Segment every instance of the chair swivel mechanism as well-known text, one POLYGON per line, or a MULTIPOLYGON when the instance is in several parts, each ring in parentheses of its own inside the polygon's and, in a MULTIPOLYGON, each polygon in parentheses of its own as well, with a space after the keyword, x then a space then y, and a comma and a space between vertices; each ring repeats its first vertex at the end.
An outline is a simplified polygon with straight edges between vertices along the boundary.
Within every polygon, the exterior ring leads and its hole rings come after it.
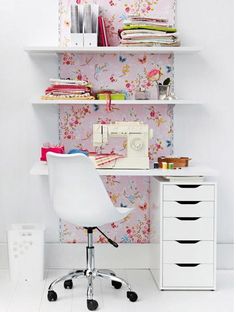
POLYGON ((87 308, 92 311, 97 309, 98 303, 93 297, 93 280, 98 277, 109 280, 115 289, 119 289, 123 284, 127 289, 127 297, 131 302, 135 302, 138 298, 137 294, 133 291, 129 283, 116 275, 112 270, 97 270, 95 267, 95 257, 93 241, 93 231, 96 229, 101 232, 114 247, 118 247, 118 244, 107 237, 98 227, 102 225, 118 221, 126 217, 132 210, 132 208, 114 207, 101 179, 96 170, 91 160, 86 156, 82 154, 76 154, 64 155, 49 152, 47 155, 49 174, 49 182, 50 196, 53 207, 60 218, 68 222, 85 228, 87 232, 86 263, 86 268, 75 270, 62 277, 57 279, 51 283, 48 289, 48 301, 57 301, 57 294, 55 290, 56 283, 64 282, 64 288, 69 289, 73 289, 73 281, 82 278, 87 278, 87 308))

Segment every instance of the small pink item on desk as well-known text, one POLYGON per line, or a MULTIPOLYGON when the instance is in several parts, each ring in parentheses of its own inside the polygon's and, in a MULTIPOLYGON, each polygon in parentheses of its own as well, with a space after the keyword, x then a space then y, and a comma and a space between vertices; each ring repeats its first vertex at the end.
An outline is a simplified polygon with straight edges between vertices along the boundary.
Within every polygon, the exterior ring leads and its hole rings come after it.
POLYGON ((43 161, 47 161, 46 155, 48 152, 52 152, 62 154, 64 154, 64 146, 43 146, 41 149, 41 156, 40 160, 43 161))

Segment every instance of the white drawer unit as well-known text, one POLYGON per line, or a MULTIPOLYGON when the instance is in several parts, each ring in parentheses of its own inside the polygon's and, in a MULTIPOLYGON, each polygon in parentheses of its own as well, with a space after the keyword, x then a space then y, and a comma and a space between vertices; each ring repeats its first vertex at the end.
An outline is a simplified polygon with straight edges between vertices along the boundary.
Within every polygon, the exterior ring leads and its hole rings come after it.
POLYGON ((163 241, 163 263, 211 263, 214 255, 214 245, 213 241, 190 240, 179 240, 175 241, 163 241))
POLYGON ((164 200, 171 201, 214 201, 215 195, 215 189, 214 185, 210 185, 188 184, 173 184, 169 185, 165 185, 163 188, 163 192, 164 200))
POLYGON ((193 288, 200 287, 198 288, 205 287, 211 287, 214 282, 214 269, 213 264, 163 264, 163 287, 170 287, 178 288, 185 287, 193 288))
POLYGON ((216 184, 213 182, 187 183, 167 182, 161 178, 151 178, 151 192, 150 196, 151 208, 151 246, 152 252, 151 267, 151 271, 160 288, 164 290, 171 290, 175 289, 182 290, 214 290, 216 286, 215 274, 216 270, 216 184))
POLYGON ((166 217, 202 217, 213 218, 214 216, 214 201, 164 201, 163 204, 163 216, 166 217))
POLYGON ((163 240, 213 240, 214 234, 214 218, 186 217, 180 217, 176 218, 163 218, 162 223, 163 221, 163 240))

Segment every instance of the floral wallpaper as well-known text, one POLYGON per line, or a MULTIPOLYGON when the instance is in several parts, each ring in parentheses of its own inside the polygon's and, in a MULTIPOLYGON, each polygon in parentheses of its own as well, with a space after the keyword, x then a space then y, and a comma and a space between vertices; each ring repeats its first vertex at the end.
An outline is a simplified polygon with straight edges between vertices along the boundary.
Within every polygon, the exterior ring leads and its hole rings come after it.
MULTIPOLYGON (((154 136, 149 145, 149 156, 151 165, 160 156, 173 154, 173 107, 169 105, 112 105, 112 112, 107 112, 104 105, 94 105, 60 105, 59 112, 59 131, 60 143, 64 144, 66 151, 75 148, 82 148, 91 151, 96 150, 92 145, 92 124, 97 123, 111 123, 115 121, 142 121, 150 126, 154 132, 154 136)), ((160 70, 160 83, 169 77, 173 80, 174 76, 174 60, 172 55, 152 55, 148 54, 138 55, 124 55, 114 54, 108 55, 104 54, 78 55, 74 53, 64 53, 59 60, 61 78, 76 78, 91 81, 94 91, 103 90, 114 90, 124 92, 128 99, 133 99, 137 89, 142 88, 148 91, 151 99, 155 99, 157 94, 155 82, 149 79, 147 73, 154 68, 160 70)), ((101 178, 115 206, 122 207, 136 207, 126 219, 108 225, 104 225, 101 229, 110 237, 119 243, 148 243, 150 227, 149 202, 149 194, 150 190, 148 177, 118 177, 114 175, 101 178)), ((119 45, 117 31, 127 14, 136 14, 167 17, 173 25, 175 20, 175 0, 105 0, 101 1, 71 0, 60 0, 59 14, 60 18, 60 41, 63 46, 70 46, 70 4, 75 3, 96 3, 100 5, 102 13, 105 19, 110 45, 119 45)), ((85 229, 67 223, 61 220, 60 233, 62 242, 74 243, 86 241, 85 229)), ((107 146, 103 148, 102 152, 109 152, 113 151, 125 155, 125 140, 121 138, 112 138, 107 146)), ((107 240, 96 231, 94 241, 103 243, 107 240)))

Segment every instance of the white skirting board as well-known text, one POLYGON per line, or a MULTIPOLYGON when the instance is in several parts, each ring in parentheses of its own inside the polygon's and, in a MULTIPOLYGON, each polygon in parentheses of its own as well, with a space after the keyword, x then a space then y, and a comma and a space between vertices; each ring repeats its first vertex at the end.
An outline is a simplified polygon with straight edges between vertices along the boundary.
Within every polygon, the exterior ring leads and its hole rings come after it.
MULTIPOLYGON (((96 266, 99 268, 109 268, 114 269, 116 268, 127 269, 131 268, 136 269, 145 269, 149 268, 150 258, 149 247, 150 249, 150 244, 120 244, 118 249, 108 244, 95 244, 95 256, 96 266)), ((45 264, 46 268, 52 269, 53 268, 64 268, 68 269, 75 268, 82 269, 85 265, 86 244, 70 244, 50 243, 46 243, 45 256, 46 254, 45 264)), ((219 243, 217 246, 217 269, 233 269, 234 261, 234 244, 223 244, 219 243)), ((4 269, 8 268, 8 262, 7 243, 0 243, 0 269, 4 269)))

